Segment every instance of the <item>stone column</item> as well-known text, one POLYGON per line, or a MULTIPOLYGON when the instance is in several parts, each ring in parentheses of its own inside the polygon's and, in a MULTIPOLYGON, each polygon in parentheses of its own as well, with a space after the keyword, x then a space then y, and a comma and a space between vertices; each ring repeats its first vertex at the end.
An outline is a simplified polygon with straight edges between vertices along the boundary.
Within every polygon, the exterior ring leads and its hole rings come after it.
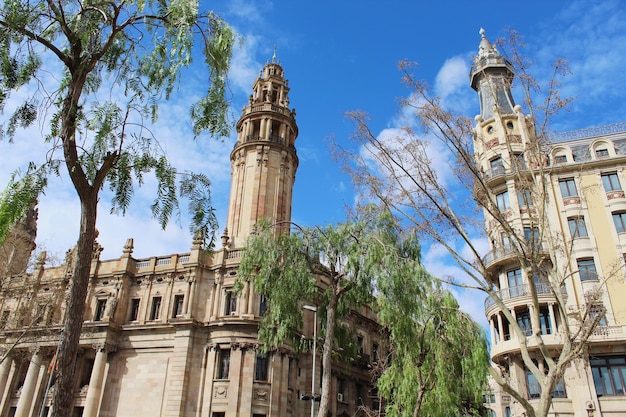
POLYGON ((512 314, 514 323, 510 323, 509 326, 509 331, 510 337, 511 339, 516 338, 517 340, 517 333, 512 331, 511 326, 514 326, 518 324, 516 323, 517 319, 515 309, 510 310, 511 314, 512 314))
POLYGON ((267 125, 267 118, 262 118, 260 124, 259 139, 268 139, 266 135, 267 125))
POLYGON ((551 334, 555 334, 557 333, 557 329, 555 316, 554 309, 554 305, 555 304, 552 303, 548 304, 549 316, 549 317, 551 329, 551 334))
POLYGON ((100 402, 104 385, 107 361, 109 352, 113 351, 112 347, 104 343, 94 345, 96 352, 93 368, 90 378, 87 392, 83 414, 83 417, 96 417, 98 414, 100 406, 100 402))
POLYGON ((30 361, 25 379, 18 402, 15 417, 28 417, 33 401, 38 378, 41 367, 41 357, 38 350, 34 352, 34 353, 30 361))
MULTIPOLYGON (((504 334, 504 330, 502 316, 500 312, 498 312, 497 315, 498 332, 500 336, 501 341, 505 341, 504 334)), ((509 330, 509 339, 510 337, 510 328, 509 330)))
POLYGON ((9 356, 7 356, 0 366, 0 401, 1 403, 4 396, 5 390, 10 372, 13 363, 13 359, 9 356))
POLYGON ((9 393, 4 391, 7 391, 7 386, 10 386, 9 379, 10 372, 14 362, 12 356, 7 356, 0 366, 0 415, 3 415, 4 407, 3 407, 5 395, 6 394, 7 401, 9 397, 9 393))
POLYGON ((529 318, 531 325, 531 331, 534 336, 537 332, 541 333, 541 329, 536 329, 535 326, 535 320, 532 318, 535 317, 535 310, 534 305, 528 303, 527 307, 529 312, 529 318))

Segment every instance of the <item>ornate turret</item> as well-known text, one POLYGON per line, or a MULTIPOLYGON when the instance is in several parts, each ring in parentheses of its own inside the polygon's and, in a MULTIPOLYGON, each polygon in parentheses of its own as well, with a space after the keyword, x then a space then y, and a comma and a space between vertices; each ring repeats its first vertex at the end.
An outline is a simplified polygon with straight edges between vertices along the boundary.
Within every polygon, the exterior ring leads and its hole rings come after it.
POLYGON ((228 244, 232 247, 241 247, 257 221, 263 218, 269 218, 285 230, 289 229, 288 223, 291 219, 292 199, 292 192, 298 161, 294 145, 298 132, 294 109, 289 110, 289 87, 282 68, 277 61, 275 51, 271 62, 267 63, 253 84, 253 93, 250 97, 248 105, 243 108, 241 117, 236 126, 238 134, 237 142, 231 154, 232 178, 227 227, 230 239, 228 244))
POLYGON ((501 115, 510 114, 514 114, 515 103, 511 94, 510 88, 514 75, 512 66, 505 58, 501 56, 496 47, 492 45, 485 36, 485 31, 481 27, 480 34, 482 38, 479 47, 479 51, 474 60, 470 75, 471 87, 478 92, 480 101, 481 116, 482 120, 488 120, 493 118, 497 110, 501 115))

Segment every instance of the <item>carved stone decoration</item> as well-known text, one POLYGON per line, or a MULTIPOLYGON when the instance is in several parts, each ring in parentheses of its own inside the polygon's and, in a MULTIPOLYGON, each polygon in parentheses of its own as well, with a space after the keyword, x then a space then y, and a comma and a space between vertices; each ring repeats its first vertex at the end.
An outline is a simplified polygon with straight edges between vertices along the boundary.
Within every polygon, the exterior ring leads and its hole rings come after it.
POLYGON ((216 398, 227 398, 228 394, 228 387, 226 386, 216 386, 214 390, 214 394, 213 397, 216 398))
POLYGON ((269 393, 267 389, 255 389, 253 393, 253 399, 256 401, 268 401, 269 395, 269 393))
POLYGON ((117 346, 113 344, 104 342, 98 342, 92 344, 93 349, 97 351, 103 351, 107 353, 113 353, 117 351, 117 346))
POLYGON ((134 239, 132 238, 128 238, 123 248, 123 253, 129 255, 133 253, 134 247, 134 239))

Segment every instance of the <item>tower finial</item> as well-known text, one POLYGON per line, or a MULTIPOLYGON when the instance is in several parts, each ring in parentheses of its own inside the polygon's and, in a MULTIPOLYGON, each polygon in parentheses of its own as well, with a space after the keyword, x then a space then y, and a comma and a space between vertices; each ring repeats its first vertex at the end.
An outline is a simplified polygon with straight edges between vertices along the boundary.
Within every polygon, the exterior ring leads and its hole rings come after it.
POLYGON ((485 32, 484 28, 481 27, 479 31, 479 33, 481 36, 481 38, 485 38, 485 32))
POLYGON ((274 52, 272 58, 272 63, 276 63, 277 57, 277 52, 276 54, 277 49, 277 45, 275 43, 274 48, 274 52))

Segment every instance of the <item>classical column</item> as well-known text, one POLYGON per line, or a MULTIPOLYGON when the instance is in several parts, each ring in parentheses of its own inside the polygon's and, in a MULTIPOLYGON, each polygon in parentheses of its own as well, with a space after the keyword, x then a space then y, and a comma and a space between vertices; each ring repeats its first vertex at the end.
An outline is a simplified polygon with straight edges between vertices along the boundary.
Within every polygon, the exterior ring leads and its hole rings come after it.
POLYGON ((556 334, 557 332, 556 322, 555 317, 554 309, 554 305, 555 304, 552 303, 548 304, 549 313, 551 329, 551 334, 556 334))
POLYGON ((9 356, 7 356, 4 361, 0 365, 0 402, 2 401, 10 372, 13 363, 13 359, 9 356))
POLYGON ((34 353, 30 361, 27 372, 18 402, 15 417, 28 417, 32 405, 38 378, 41 367, 41 357, 38 350, 34 352, 34 353))
POLYGON ((98 414, 100 406, 100 402, 105 379, 105 373, 108 355, 108 353, 112 351, 112 347, 103 342, 99 344, 93 344, 96 352, 92 373, 91 374, 83 413, 83 417, 96 417, 98 414))
MULTIPOLYGON (((509 333, 512 340, 514 336, 517 340, 517 334, 516 332, 512 332, 510 326, 509 329, 509 333)), ((514 320, 512 321, 516 322, 517 320, 515 309, 510 310, 514 320)), ((518 323, 510 323, 509 326, 515 325, 518 323)))
POLYGON ((0 366, 0 416, 4 411, 2 406, 5 395, 6 394, 8 400, 9 394, 5 393, 10 374, 11 368, 14 362, 12 356, 7 356, 0 366))
MULTIPOLYGON (((502 316, 500 312, 498 312, 497 315, 498 332, 500 336, 501 341, 505 341, 504 334, 504 330, 502 316)), ((509 339, 510 337, 510 328, 509 330, 509 339)))
POLYGON ((529 319, 531 323, 531 330, 533 335, 537 334, 537 332, 541 333, 541 328, 536 330, 535 325, 535 320, 532 319, 532 317, 535 317, 535 310, 534 305, 528 303, 527 307, 529 312, 529 319))

